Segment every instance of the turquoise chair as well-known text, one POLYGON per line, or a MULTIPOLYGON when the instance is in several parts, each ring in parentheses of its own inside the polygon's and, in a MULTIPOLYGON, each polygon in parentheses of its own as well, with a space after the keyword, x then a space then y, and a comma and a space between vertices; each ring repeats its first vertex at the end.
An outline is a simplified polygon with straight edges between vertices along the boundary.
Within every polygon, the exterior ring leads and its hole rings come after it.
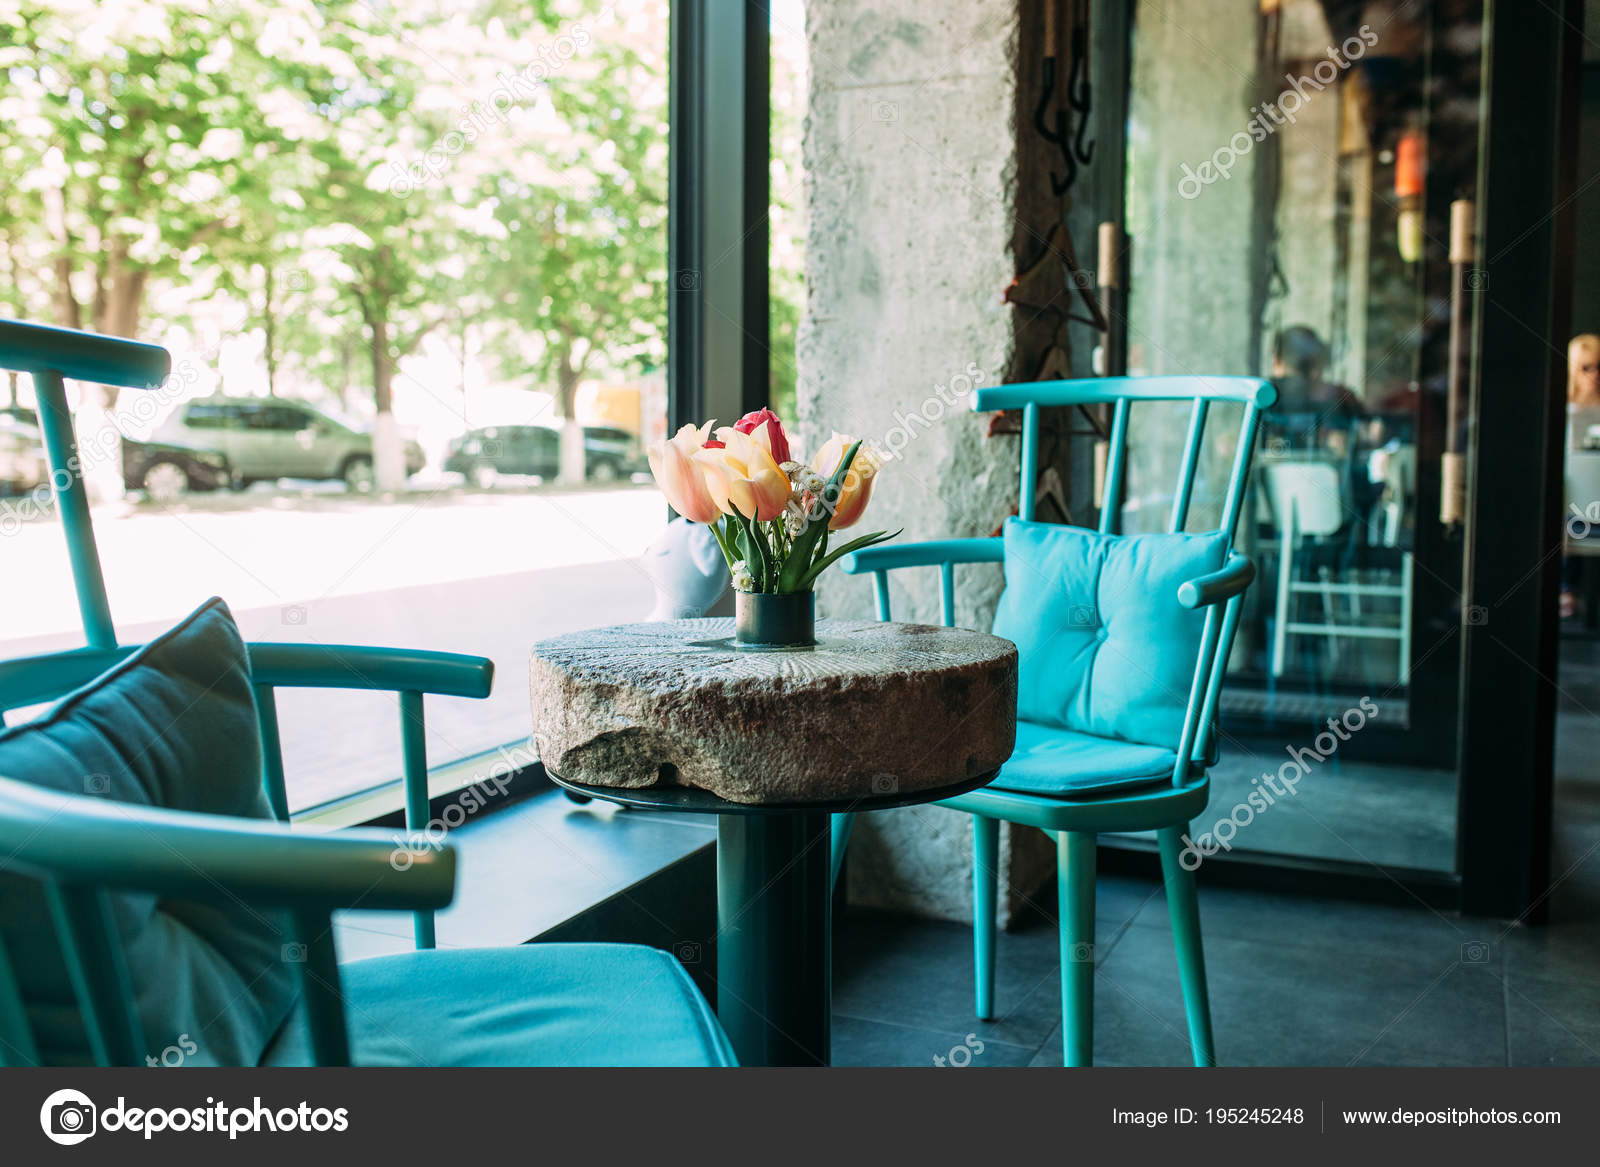
MULTIPOLYGON (((368 829, 313 835, 290 829, 274 692, 283 686, 395 691, 400 706, 407 828, 421 831, 429 817, 423 695, 483 698, 491 692, 492 662, 480 657, 389 648, 242 643, 222 602, 213 600, 172 633, 144 647, 118 645, 110 613, 62 380, 144 389, 157 386, 169 375, 169 355, 156 345, 0 320, 0 368, 31 374, 87 642, 84 648, 0 662, 0 726, 14 709, 62 699, 55 712, 0 734, 0 755, 66 768, 88 764, 41 732, 84 733, 78 740, 98 747, 139 721, 126 710, 142 701, 175 714, 231 685, 234 700, 192 720, 205 741, 176 743, 170 754, 205 763, 212 757, 246 756, 260 773, 246 773, 229 813, 202 813, 69 792, 0 775, 0 889, 29 891, 49 908, 37 921, 9 917, 0 924, 23 929, 36 922, 46 938, 36 950, 10 951, 0 936, 0 1065, 36 1065, 50 1059, 37 1037, 42 1024, 59 1037, 63 1000, 30 1003, 25 984, 46 961, 63 968, 73 1040, 96 1065, 141 1065, 178 1034, 146 1032, 134 962, 151 954, 131 951, 159 930, 164 953, 192 954, 197 969, 144 968, 150 999, 165 1000, 163 975, 187 991, 208 975, 206 961, 255 949, 239 945, 242 928, 283 943, 283 961, 257 977, 285 982, 248 1055, 268 1064, 733 1065, 727 1038, 681 966, 667 952, 626 944, 543 944, 501 949, 436 949, 433 913, 453 898, 457 853, 448 843, 368 829), (417 952, 339 964, 330 913, 352 908, 414 912, 417 952), (225 661, 208 685, 181 674, 211 648, 225 661), (238 727, 255 727, 260 741, 239 754, 238 727), (82 727, 60 711, 81 710, 82 727), (144 928, 129 945, 130 921, 144 928)), ((143 756, 128 771, 168 779, 143 756)), ((167 743, 159 730, 143 724, 145 741, 167 743)))
MULTIPOLYGON (((1225 666, 1254 566, 1232 546, 1261 413, 1275 402, 1275 390, 1263 380, 1220 377, 1153 377, 1040 382, 979 389, 973 409, 1023 411, 1020 512, 999 538, 970 538, 871 548, 845 558, 843 571, 874 574, 879 619, 891 619, 888 571, 936 565, 940 570, 942 621, 953 625, 955 564, 1006 563, 1007 583, 994 628, 1019 644, 1019 725, 1016 751, 991 785, 939 804, 973 815, 976 1012, 981 1020, 993 1017, 999 821, 1036 827, 1057 837, 1064 1061, 1067 1066, 1090 1065, 1093 1057, 1094 893, 1098 834, 1156 831, 1195 1065, 1215 1064, 1194 874, 1182 861, 1183 834, 1210 799, 1207 771, 1216 754, 1215 716, 1225 666), (1041 407, 1113 406, 1100 531, 1033 523, 1041 407), (1165 536, 1119 536, 1115 533, 1126 472, 1129 409, 1136 402, 1192 403, 1165 536), (1209 417, 1218 402, 1244 406, 1216 530, 1185 535, 1209 417)), ((852 819, 841 814, 834 821, 834 873, 847 847, 852 819)))

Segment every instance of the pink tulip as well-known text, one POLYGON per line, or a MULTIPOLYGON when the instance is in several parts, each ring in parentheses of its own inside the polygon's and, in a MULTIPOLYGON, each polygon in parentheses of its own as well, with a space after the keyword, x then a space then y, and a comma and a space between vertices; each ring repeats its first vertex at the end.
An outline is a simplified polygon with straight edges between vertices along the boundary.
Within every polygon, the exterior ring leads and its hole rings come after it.
POLYGON ((786 433, 778 416, 768 407, 745 414, 733 427, 737 431, 752 436, 765 447, 779 466, 791 460, 790 446, 786 433))

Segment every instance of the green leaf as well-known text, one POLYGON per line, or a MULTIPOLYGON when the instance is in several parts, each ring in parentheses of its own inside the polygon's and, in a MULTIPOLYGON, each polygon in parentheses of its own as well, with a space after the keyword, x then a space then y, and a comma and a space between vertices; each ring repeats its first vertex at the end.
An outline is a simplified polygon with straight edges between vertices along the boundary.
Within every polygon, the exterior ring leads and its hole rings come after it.
POLYGON ((819 575, 838 559, 852 552, 898 536, 904 529, 892 533, 878 532, 863 536, 849 542, 820 559, 806 572, 801 581, 800 590, 808 590, 819 575))
POLYGON ((765 548, 757 530, 754 521, 737 512, 737 507, 735 511, 739 522, 741 531, 740 540, 747 568, 755 583, 757 591, 766 591, 767 562, 765 548))

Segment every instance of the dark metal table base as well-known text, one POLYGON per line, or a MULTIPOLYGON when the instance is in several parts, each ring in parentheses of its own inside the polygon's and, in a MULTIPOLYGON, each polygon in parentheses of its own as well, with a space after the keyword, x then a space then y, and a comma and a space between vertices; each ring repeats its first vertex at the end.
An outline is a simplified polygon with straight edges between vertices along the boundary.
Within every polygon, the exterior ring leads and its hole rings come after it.
POLYGON ((717 1012, 742 1066, 822 1066, 830 1061, 831 972, 830 815, 938 801, 987 785, 993 773, 946 787, 909 794, 889 793, 853 800, 806 804, 751 805, 731 803, 705 791, 684 787, 619 788, 569 782, 552 773, 552 780, 573 793, 639 808, 718 814, 717 876, 718 904, 717 973, 717 1012))

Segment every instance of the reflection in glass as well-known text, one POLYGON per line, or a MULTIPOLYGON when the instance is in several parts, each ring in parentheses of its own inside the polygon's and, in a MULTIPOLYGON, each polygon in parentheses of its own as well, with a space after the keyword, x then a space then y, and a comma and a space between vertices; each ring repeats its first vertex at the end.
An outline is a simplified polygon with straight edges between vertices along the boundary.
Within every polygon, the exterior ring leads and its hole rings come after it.
MULTIPOLYGON (((1366 701, 1377 712, 1329 758, 1320 758, 1300 790, 1236 839, 1239 848, 1453 870, 1455 628, 1459 621, 1459 535, 1437 521, 1450 298, 1472 290, 1453 288, 1445 253, 1450 201, 1475 192, 1481 7, 1393 0, 1369 3, 1148 0, 1137 7, 1130 97, 1127 214, 1133 257, 1127 318, 1130 373, 1210 373, 1267 376, 1279 390, 1279 404, 1265 422, 1238 540, 1261 572, 1241 624, 1221 707, 1229 740, 1212 803, 1226 812, 1259 778, 1366 701)), ((1178 460, 1188 419, 1178 409, 1136 409, 1123 530, 1159 530, 1167 511, 1160 470, 1178 460)), ((1214 522, 1230 449, 1220 439, 1203 453, 1194 522, 1214 522)))

